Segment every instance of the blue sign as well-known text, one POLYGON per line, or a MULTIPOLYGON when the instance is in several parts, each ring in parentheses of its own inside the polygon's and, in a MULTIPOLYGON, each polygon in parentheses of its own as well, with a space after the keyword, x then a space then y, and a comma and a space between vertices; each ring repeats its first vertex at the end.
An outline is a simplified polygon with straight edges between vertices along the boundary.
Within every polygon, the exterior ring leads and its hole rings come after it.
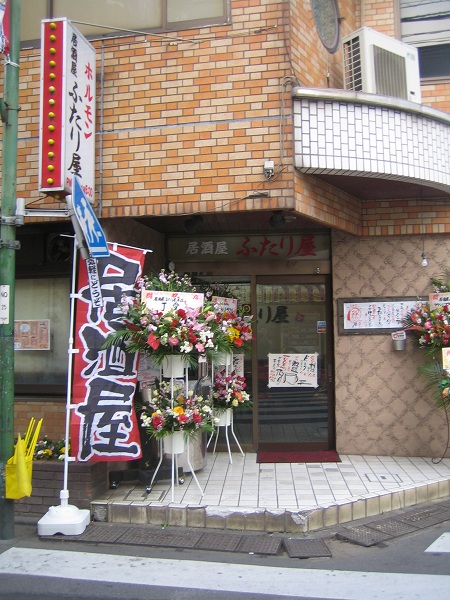
POLYGON ((75 214, 81 228, 83 235, 92 257, 97 258, 106 257, 110 255, 106 238, 99 222, 88 200, 84 194, 78 177, 73 176, 73 206, 75 214))

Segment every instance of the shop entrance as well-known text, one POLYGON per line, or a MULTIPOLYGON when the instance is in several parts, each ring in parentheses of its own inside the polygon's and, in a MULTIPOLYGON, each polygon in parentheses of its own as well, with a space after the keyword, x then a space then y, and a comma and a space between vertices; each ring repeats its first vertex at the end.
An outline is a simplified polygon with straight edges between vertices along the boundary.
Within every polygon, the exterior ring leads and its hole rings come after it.
POLYGON ((252 367, 257 371, 253 375, 253 386, 257 388, 254 418, 257 422, 256 433, 258 450, 291 451, 331 450, 334 445, 334 418, 332 352, 331 328, 332 324, 327 277, 323 276, 309 277, 261 277, 256 277, 256 341, 252 367))
POLYGON ((245 356, 244 373, 253 403, 253 410, 241 409, 235 412, 235 430, 242 445, 246 450, 273 451, 317 451, 334 449, 334 396, 332 354, 332 313, 330 299, 329 276, 323 275, 306 276, 300 275, 261 276, 256 274, 247 282, 238 282, 232 277, 215 277, 215 282, 226 282, 232 292, 239 300, 239 309, 253 315, 253 326, 255 337, 252 353, 245 356))

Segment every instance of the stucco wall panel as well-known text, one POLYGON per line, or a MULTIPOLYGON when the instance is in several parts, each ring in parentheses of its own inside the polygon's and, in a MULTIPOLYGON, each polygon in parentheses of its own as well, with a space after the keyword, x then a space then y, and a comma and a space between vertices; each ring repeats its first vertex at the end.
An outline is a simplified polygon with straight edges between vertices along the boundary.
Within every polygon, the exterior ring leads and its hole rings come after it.
MULTIPOLYGON (((417 348, 410 335, 404 352, 393 351, 390 333, 379 335, 338 335, 336 319, 335 325, 336 425, 337 449, 343 453, 406 456, 440 456, 445 449, 447 438, 447 425, 444 412, 436 407, 424 380, 418 377, 416 367, 426 360, 425 352, 417 348)), ((382 242, 377 238, 357 238, 334 231, 332 247, 334 303, 339 298, 426 296, 431 290, 430 277, 441 275, 448 266, 449 239, 438 236, 427 237, 425 249, 430 265, 425 268, 421 266, 422 247, 420 238, 402 237, 386 239, 382 242)))

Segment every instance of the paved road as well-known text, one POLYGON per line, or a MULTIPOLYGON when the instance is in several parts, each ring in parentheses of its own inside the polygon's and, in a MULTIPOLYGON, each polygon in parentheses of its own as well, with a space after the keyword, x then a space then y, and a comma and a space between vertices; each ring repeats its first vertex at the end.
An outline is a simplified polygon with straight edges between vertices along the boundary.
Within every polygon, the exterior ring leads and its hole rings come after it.
POLYGON ((92 600, 120 599, 135 600, 265 600, 313 599, 318 600, 414 600, 442 600, 450 596, 450 552, 427 552, 428 548, 445 534, 450 536, 450 521, 373 547, 367 548, 330 538, 326 540, 332 554, 330 558, 299 560, 286 556, 262 556, 228 553, 98 544, 92 545, 61 541, 39 540, 31 528, 10 542, 0 542, 0 600, 92 600))

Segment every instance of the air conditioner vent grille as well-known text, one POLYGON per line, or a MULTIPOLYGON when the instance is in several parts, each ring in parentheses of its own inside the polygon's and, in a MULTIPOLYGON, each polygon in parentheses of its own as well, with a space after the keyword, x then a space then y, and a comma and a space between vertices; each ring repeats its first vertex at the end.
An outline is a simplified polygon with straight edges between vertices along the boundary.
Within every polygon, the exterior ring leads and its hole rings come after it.
POLYGON ((355 37, 344 43, 344 65, 345 89, 355 91, 362 91, 363 87, 362 78, 362 65, 360 43, 359 37, 355 35, 355 37))
POLYGON ((375 79, 377 94, 395 97, 404 99, 408 99, 405 58, 393 53, 378 46, 374 45, 373 47, 375 79))

